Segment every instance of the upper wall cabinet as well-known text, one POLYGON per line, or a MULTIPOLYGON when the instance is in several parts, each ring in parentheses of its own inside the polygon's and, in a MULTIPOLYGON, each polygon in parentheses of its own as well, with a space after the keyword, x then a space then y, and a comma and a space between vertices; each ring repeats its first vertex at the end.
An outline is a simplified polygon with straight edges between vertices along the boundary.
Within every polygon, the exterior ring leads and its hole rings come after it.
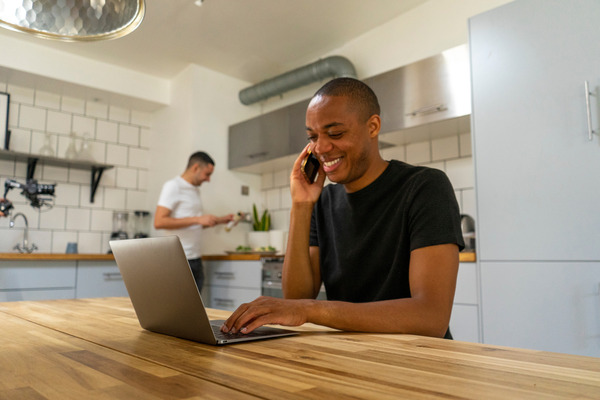
POLYGON ((229 127, 229 168, 232 169, 248 166, 288 155, 289 143, 288 122, 289 124, 289 112, 288 108, 283 108, 237 124, 229 127))
POLYGON ((470 114, 471 110, 470 97, 470 87, 469 58, 467 46, 463 45, 447 50, 440 54, 364 80, 371 87, 378 97, 381 108, 381 114, 382 122, 381 133, 393 132, 438 121, 451 119, 470 114))

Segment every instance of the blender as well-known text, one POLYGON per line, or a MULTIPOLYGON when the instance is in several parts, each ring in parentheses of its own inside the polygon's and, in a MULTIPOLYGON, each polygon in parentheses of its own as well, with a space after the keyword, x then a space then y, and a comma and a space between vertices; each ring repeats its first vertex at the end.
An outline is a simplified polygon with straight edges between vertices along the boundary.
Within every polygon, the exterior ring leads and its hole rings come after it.
POLYGON ((112 240, 121 240, 128 239, 127 228, 128 230, 128 221, 129 213, 126 211, 113 211, 113 231, 110 238, 112 240))
POLYGON ((141 210, 135 210, 134 213, 134 238, 145 238, 149 237, 150 229, 150 212, 141 210))

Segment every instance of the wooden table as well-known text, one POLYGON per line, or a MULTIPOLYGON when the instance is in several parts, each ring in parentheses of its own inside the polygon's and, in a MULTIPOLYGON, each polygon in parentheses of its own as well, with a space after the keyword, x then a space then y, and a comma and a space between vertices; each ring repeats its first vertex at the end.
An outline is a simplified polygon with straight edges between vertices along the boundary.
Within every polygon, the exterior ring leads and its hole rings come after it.
MULTIPOLYGON (((210 346, 145 331, 140 328, 128 298, 107 298, 0 303, 0 398, 61 399, 188 399, 192 398, 231 399, 337 399, 358 398, 381 399, 557 399, 561 398, 600 399, 600 359, 461 342, 407 335, 345 333, 311 325, 301 326, 302 333, 297 336, 218 347, 210 346)), ((212 318, 224 318, 228 312, 209 310, 212 318)))

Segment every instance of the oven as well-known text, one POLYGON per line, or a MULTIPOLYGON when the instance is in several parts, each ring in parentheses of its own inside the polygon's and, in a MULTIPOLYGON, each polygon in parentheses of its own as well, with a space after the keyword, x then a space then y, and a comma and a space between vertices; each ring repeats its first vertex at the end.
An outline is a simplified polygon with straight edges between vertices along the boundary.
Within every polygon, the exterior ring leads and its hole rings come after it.
MULTIPOLYGON (((283 298, 282 285, 281 285, 283 265, 284 257, 265 257, 261 258, 262 266, 262 286, 261 293, 263 296, 267 296, 279 298, 283 298)), ((317 299, 322 300, 326 300, 326 295, 324 286, 322 286, 317 299)))

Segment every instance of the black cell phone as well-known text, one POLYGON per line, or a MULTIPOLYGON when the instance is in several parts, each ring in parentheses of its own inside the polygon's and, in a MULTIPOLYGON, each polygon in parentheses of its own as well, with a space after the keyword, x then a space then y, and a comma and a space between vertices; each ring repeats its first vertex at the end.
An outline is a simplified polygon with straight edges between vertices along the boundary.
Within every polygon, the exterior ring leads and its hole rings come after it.
POLYGON ((303 161, 301 167, 301 171, 307 180, 311 185, 315 180, 320 167, 320 163, 316 156, 312 153, 309 148, 307 157, 303 161))

